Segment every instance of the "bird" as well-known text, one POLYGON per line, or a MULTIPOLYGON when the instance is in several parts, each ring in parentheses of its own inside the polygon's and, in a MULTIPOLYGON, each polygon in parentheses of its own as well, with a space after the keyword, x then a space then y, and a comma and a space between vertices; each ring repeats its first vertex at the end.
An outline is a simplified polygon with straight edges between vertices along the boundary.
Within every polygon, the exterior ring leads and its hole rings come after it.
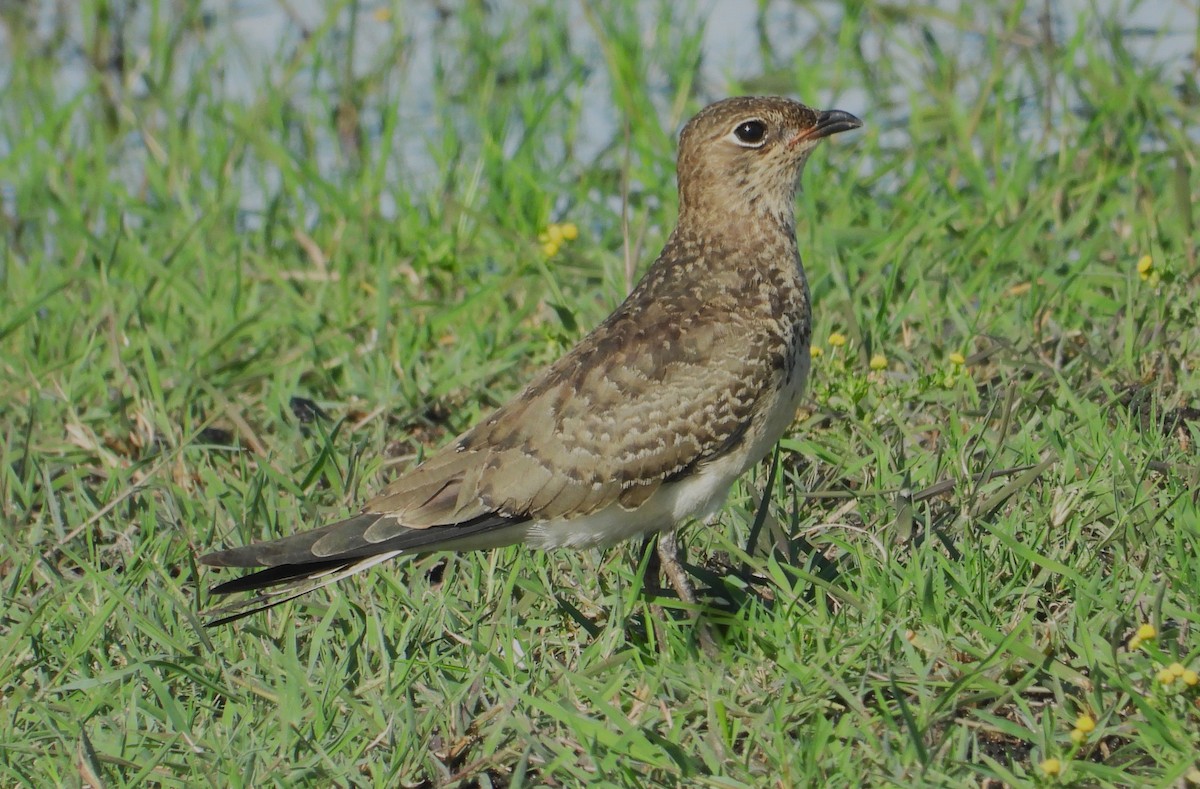
POLYGON ((397 477, 349 518, 281 538, 208 553, 198 559, 205 566, 256 570, 212 587, 212 595, 250 594, 208 611, 210 625, 222 624, 290 600, 401 555, 489 549, 520 543, 536 549, 605 547, 635 536, 660 535, 659 560, 682 599, 696 599, 677 555, 674 529, 689 520, 714 517, 737 478, 765 457, 792 424, 811 366, 812 302, 796 239, 795 201, 805 163, 821 139, 862 126, 860 118, 841 110, 818 111, 790 98, 742 96, 713 102, 689 120, 680 133, 677 158, 678 218, 665 246, 621 304, 568 352, 536 374, 521 392, 446 445, 397 477))

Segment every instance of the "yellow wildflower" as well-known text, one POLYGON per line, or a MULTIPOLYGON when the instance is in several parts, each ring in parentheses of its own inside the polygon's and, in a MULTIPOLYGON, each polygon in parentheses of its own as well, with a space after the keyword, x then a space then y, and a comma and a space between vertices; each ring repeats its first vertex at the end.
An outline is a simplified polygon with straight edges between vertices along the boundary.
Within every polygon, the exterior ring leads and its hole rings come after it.
POLYGON ((560 225, 556 224, 550 224, 545 232, 546 240, 550 243, 557 245, 561 245, 564 239, 564 234, 560 225))
POLYGON ((949 354, 948 359, 954 366, 961 366, 965 364, 966 359, 964 355, 958 352, 953 352, 949 354))
POLYGON ((1089 714, 1083 714, 1078 716, 1075 722, 1075 728, 1085 734, 1091 733, 1096 727, 1096 722, 1089 714))
POLYGON ((1137 270, 1141 279, 1146 280, 1150 279, 1154 269, 1153 260, 1150 255, 1143 255, 1138 261, 1137 266, 1137 270))
POLYGON ((1080 745, 1085 741, 1087 734, 1078 728, 1074 728, 1070 733, 1070 738, 1073 744, 1080 745))
POLYGON ((1060 774, 1062 770, 1062 765, 1060 760, 1055 758, 1049 758, 1042 761, 1040 765, 1040 768, 1043 773, 1048 776, 1054 776, 1060 774))
POLYGON ((1145 623, 1138 628, 1136 632, 1137 637, 1144 641, 1155 638, 1157 634, 1155 627, 1151 624, 1145 623))
POLYGON ((1169 668, 1163 668, 1157 672, 1156 678, 1162 685, 1170 685, 1175 680, 1175 676, 1169 668))
POLYGON ((559 244, 549 240, 547 240, 542 245, 542 250, 546 257, 554 257, 558 252, 560 248, 559 244))
POLYGON ((886 356, 877 352, 871 358, 869 362, 870 369, 875 370, 882 370, 887 368, 888 364, 886 356))
POLYGON ((813 358, 817 358, 823 355, 823 349, 820 347, 815 345, 810 347, 810 356, 813 358))
POLYGON ((578 228, 575 223, 571 222, 560 224, 559 226, 562 236, 562 238, 568 241, 572 241, 578 238, 579 232, 578 228))
POLYGON ((1187 670, 1180 662, 1174 662, 1167 667, 1167 670, 1170 671, 1174 678, 1181 678, 1187 670))
POLYGON ((835 348, 846 345, 847 341, 846 336, 838 332, 832 332, 828 339, 828 343, 835 348))
POLYGON ((1200 683, 1200 674, 1194 670, 1189 669, 1184 671, 1180 678, 1184 684, 1190 687, 1193 687, 1200 683))

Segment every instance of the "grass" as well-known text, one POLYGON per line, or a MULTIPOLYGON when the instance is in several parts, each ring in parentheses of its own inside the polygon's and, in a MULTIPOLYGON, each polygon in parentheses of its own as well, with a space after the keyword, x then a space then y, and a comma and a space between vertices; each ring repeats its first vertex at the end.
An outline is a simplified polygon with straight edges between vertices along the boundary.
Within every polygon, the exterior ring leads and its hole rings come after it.
POLYGON ((1200 692, 1164 667, 1200 668, 1200 490, 1196 200, 1199 193, 1195 27, 1153 41, 1102 14, 1081 14, 1079 32, 1024 5, 775 5, 724 63, 704 53, 702 13, 667 4, 593 0, 570 14, 547 2, 525 11, 340 3, 266 41, 188 2, 82 2, 80 17, 5 6, 0 136, 0 785, 260 785, 431 786, 1175 785, 1200 779, 1200 692), (654 618, 639 579, 637 546, 584 554, 508 550, 403 561, 230 628, 205 631, 198 616, 213 578, 193 558, 211 547, 287 533, 352 510, 370 491, 494 407, 608 313, 673 225, 673 133, 707 100, 743 92, 783 92, 862 115, 868 126, 824 147, 807 167, 799 229, 818 310, 811 394, 777 457, 737 487, 717 526, 684 533, 721 651, 707 657, 688 617, 654 618), (581 232, 547 260, 537 236, 563 220, 581 232), (1097 724, 1078 744, 1070 736, 1082 713, 1097 724), (1128 644, 1145 623, 1156 636, 1128 644))

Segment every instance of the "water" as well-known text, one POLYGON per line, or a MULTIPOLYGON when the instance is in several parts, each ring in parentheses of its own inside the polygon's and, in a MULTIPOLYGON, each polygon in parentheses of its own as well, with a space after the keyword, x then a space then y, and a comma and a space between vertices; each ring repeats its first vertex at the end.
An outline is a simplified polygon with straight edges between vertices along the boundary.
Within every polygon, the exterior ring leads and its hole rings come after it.
MULTIPOLYGON (((703 32, 697 88, 702 97, 715 98, 735 92, 734 85, 749 85, 757 92, 785 92, 818 106, 833 106, 859 114, 884 131, 883 144, 901 146, 907 138, 908 85, 921 84, 932 46, 948 52, 964 67, 956 89, 965 103, 990 87, 982 82, 989 72, 985 42, 995 11, 975 11, 974 24, 962 25, 961 5, 945 0, 912 8, 893 6, 899 14, 911 14, 911 22, 882 26, 860 39, 866 61, 888 60, 902 78, 887 86, 867 85, 821 71, 825 64, 810 61, 808 46, 815 37, 836 37, 845 11, 842 3, 778 1, 759 4, 741 0, 707 0, 681 15, 703 32), (795 74, 798 63, 804 85, 792 85, 787 78, 764 81, 763 74, 795 74)), ((401 18, 389 16, 390 4, 365 3, 358 6, 350 68, 358 76, 378 69, 397 28, 407 37, 390 91, 403 98, 395 142, 399 155, 388 175, 418 192, 436 187, 438 174, 428 151, 442 131, 428 121, 436 117, 433 86, 440 70, 453 69, 454 45, 464 33, 454 7, 432 1, 405 3, 401 18)), ((253 104, 262 90, 286 77, 286 63, 311 33, 330 24, 330 4, 321 0, 206 2, 192 30, 178 42, 175 77, 180 89, 196 74, 220 82, 213 91, 226 101, 253 104)), ((1023 9, 1016 32, 1032 49, 1047 28, 1060 43, 1080 34, 1095 36, 1095 20, 1109 18, 1120 26, 1122 43, 1137 59, 1164 67, 1164 78, 1175 84, 1196 67, 1192 59, 1197 39, 1197 4, 1182 0, 1044 0, 1023 9)), ((88 40, 83 24, 69 4, 0 2, 0 82, 6 82, 20 65, 4 55, 14 51, 12 35, 22 25, 25 39, 56 48, 56 92, 66 98, 87 89, 92 69, 81 42, 88 40)), ((567 11, 571 50, 584 57, 584 77, 573 87, 583 111, 573 154, 588 162, 620 135, 622 121, 613 106, 609 72, 599 44, 580 4, 571 4, 567 11)), ((125 24, 126 63, 148 63, 153 4, 114 4, 114 17, 125 24)), ((267 169, 266 181, 242 184, 245 216, 255 217, 280 180, 267 169)), ((496 0, 485 23, 500 26, 512 18, 531 20, 535 13, 518 0, 496 0)), ((325 49, 349 48, 352 10, 343 6, 333 22, 333 34, 317 38, 325 49)), ((315 141, 315 167, 321 173, 333 172, 339 161, 338 141, 332 137, 315 141)), ((124 175, 130 189, 140 181, 144 141, 130 138, 124 175)), ((310 111, 324 111, 322 92, 334 89, 334 75, 324 68, 309 88, 310 111)), ((653 27, 666 5, 649 1, 639 8, 648 47, 654 44, 653 27)), ((1028 85, 1030 130, 1044 126, 1037 85, 1028 85)), ((363 108, 368 147, 384 126, 377 107, 363 108)), ((663 119, 673 118, 665 90, 657 107, 663 119)), ((8 154, 14 142, 0 132, 0 157, 8 154)), ((11 188, 0 180, 0 203, 11 201, 11 188)), ((184 7, 163 0, 160 12, 165 16, 184 7)), ((300 102, 307 100, 295 82, 285 89, 300 102)), ((137 79, 127 82, 132 96, 146 89, 137 79)), ((1072 105, 1069 94, 1051 112, 1063 112, 1072 105)), ((1200 140, 1195 123, 1187 133, 1200 140)), ((870 12, 887 13, 880 5, 870 12)))

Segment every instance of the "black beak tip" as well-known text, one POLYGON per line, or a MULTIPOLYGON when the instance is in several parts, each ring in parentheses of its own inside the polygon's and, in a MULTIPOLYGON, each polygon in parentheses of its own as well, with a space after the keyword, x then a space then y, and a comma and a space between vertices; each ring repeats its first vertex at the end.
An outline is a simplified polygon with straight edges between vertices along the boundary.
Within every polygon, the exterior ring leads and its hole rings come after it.
POLYGON ((861 119, 847 112, 839 110, 827 110, 818 113, 816 129, 820 137, 824 137, 862 127, 863 123, 861 119))

